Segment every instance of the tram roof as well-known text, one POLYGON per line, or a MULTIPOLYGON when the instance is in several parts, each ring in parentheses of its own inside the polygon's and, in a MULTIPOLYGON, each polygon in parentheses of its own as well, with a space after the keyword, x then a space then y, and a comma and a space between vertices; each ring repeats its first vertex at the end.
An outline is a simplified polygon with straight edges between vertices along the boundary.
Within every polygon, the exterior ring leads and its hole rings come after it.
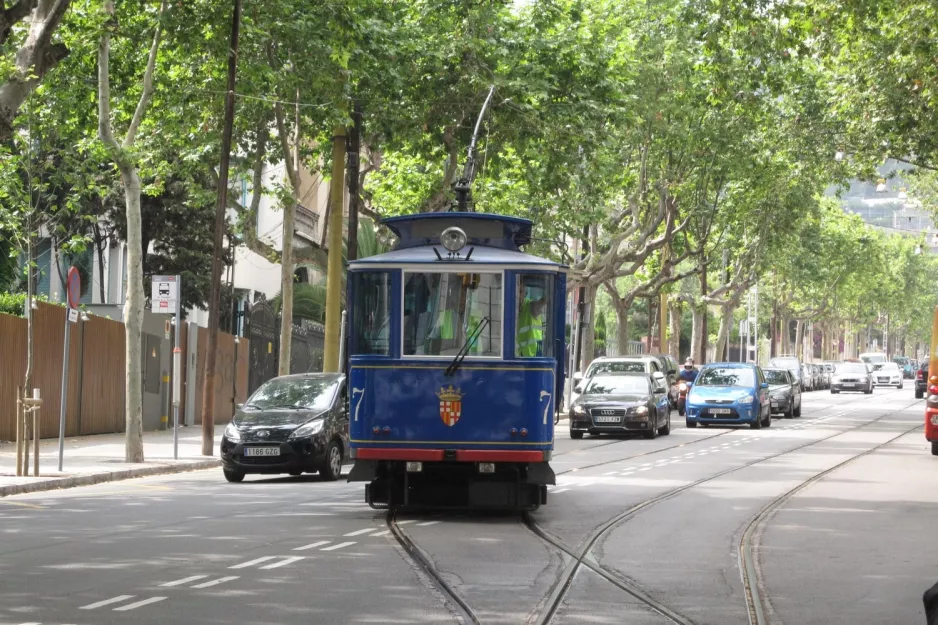
POLYGON ((458 267, 462 272, 472 267, 486 270, 509 268, 550 270, 554 271, 567 268, 551 260, 515 250, 510 250, 487 246, 469 244, 461 251, 463 258, 456 260, 446 260, 446 250, 440 247, 438 240, 435 245, 428 245, 398 249, 386 253, 355 260, 349 264, 352 269, 368 268, 379 266, 386 268, 393 266, 421 266, 428 269, 444 269, 448 266, 458 267), (443 257, 441 261, 433 251, 435 246, 443 257), (465 258, 471 248, 473 252, 467 262, 465 258))
POLYGON ((455 226, 460 228, 466 233, 469 246, 480 245, 509 250, 520 251, 520 247, 531 242, 533 222, 527 219, 494 214, 462 212, 435 212, 400 216, 383 219, 381 223, 387 226, 399 238, 395 249, 399 249, 439 244, 442 231, 449 227, 455 226))

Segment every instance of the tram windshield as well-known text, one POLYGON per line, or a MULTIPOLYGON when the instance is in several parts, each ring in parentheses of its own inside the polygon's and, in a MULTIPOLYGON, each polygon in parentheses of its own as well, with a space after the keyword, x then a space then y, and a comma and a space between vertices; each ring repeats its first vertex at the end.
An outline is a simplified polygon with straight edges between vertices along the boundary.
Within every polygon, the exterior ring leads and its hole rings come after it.
POLYGON ((469 347, 468 356, 500 357, 502 342, 502 275, 497 273, 404 273, 403 335, 403 356, 455 356, 485 316, 490 320, 469 347))

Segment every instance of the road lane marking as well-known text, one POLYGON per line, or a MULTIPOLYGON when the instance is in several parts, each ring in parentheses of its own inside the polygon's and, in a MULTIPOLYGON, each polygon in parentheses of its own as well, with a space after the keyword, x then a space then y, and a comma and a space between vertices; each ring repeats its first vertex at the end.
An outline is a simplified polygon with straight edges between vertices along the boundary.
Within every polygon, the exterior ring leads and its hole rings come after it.
POLYGON ((357 544, 353 541, 349 542, 345 542, 322 549, 321 551, 331 551, 343 548, 352 545, 357 544))
POLYGON ((355 531, 344 534, 345 537, 351 537, 373 532, 380 531, 378 528, 369 528, 355 531))
POLYGON ((90 610, 94 609, 115 603, 118 603, 134 597, 134 595, 121 595, 119 596, 80 607, 79 609, 86 610, 90 610))
MULTIPOLYGON (((551 491, 550 490, 551 494, 557 494, 561 493, 566 492, 570 489, 566 488, 561 488, 563 489, 559 489, 551 491)), ((418 526, 422 526, 427 524, 420 523, 422 524, 418 524, 418 526)))
POLYGON ((374 534, 370 537, 375 537, 386 536, 391 534, 391 530, 387 530, 376 534, 374 534))
POLYGON ((399 525, 403 525, 406 524, 413 523, 416 521, 414 520, 403 520, 401 521, 397 521, 398 526, 399 525))
POLYGON ((293 549, 291 549, 295 551, 299 551, 311 549, 327 544, 332 541, 324 540, 323 541, 319 541, 302 546, 293 549))
MULTIPOLYGON (((426 526, 433 525, 441 522, 439 521, 426 521, 428 522, 423 522, 416 524, 419 526, 426 526)), ((563 491, 568 490, 570 490, 565 488, 563 489, 553 491, 554 493, 563 491)))
POLYGON ((271 560, 275 559, 279 556, 265 556, 253 560, 229 567, 229 569, 237 569, 246 568, 250 566, 271 560))
POLYGON ((267 570, 279 568, 296 562, 305 558, 304 556, 292 556, 278 562, 260 567, 263 570, 267 570))
POLYGON ((230 581, 235 580, 240 578, 237 576, 229 576, 206 582, 192 586, 191 588, 196 589, 202 589, 214 586, 230 581))
POLYGON ((33 509, 46 509, 46 506, 37 504, 33 504, 24 502, 12 501, 6 501, 0 500, 0 504, 8 505, 33 509))
POLYGON ((161 601, 166 599, 167 597, 158 596, 160 597, 152 597, 148 599, 143 600, 127 605, 116 608, 114 608, 114 611, 127 611, 131 610, 161 601))
POLYGON ((181 585, 209 577, 206 575, 195 575, 189 577, 166 583, 160 585, 160 587, 172 587, 181 585))

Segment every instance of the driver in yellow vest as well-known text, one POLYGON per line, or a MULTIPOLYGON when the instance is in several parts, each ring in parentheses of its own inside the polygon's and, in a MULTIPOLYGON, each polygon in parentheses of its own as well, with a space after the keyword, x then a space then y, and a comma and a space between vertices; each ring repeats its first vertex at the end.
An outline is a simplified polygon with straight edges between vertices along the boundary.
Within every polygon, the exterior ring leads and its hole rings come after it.
POLYGON ((542 343, 544 336, 544 311, 546 302, 542 289, 535 288, 530 296, 524 298, 519 309, 517 320, 516 354, 520 357, 536 357, 538 353, 538 346, 542 343))

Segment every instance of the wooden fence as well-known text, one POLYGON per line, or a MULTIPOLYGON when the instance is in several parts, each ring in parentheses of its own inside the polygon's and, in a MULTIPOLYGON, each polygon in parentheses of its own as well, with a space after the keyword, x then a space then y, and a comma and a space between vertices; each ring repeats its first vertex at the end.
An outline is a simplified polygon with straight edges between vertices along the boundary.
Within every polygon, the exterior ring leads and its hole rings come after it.
MULTIPOLYGON (((124 410, 125 378, 125 332, 123 323, 89 314, 88 320, 72 325, 69 355, 69 374, 66 417, 66 436, 122 432, 125 428, 124 410)), ((40 389, 44 401, 40 411, 41 437, 58 437, 66 308, 40 303, 34 314, 34 361, 32 387, 40 389)), ((15 436, 16 389, 24 383, 27 358, 27 324, 25 319, 0 313, 0 440, 13 440, 15 436)), ((249 341, 242 337, 236 351, 233 336, 220 332, 217 352, 218 372, 216 388, 215 423, 225 423, 232 417, 235 403, 245 401, 247 394, 249 341)), ((200 330, 197 359, 199 367, 196 377, 197 414, 201 413, 202 380, 201 369, 206 349, 207 330, 200 330)), ((183 363, 182 380, 186 380, 187 323, 182 326, 183 363)), ((182 405, 184 410, 187 385, 183 384, 182 405)))

